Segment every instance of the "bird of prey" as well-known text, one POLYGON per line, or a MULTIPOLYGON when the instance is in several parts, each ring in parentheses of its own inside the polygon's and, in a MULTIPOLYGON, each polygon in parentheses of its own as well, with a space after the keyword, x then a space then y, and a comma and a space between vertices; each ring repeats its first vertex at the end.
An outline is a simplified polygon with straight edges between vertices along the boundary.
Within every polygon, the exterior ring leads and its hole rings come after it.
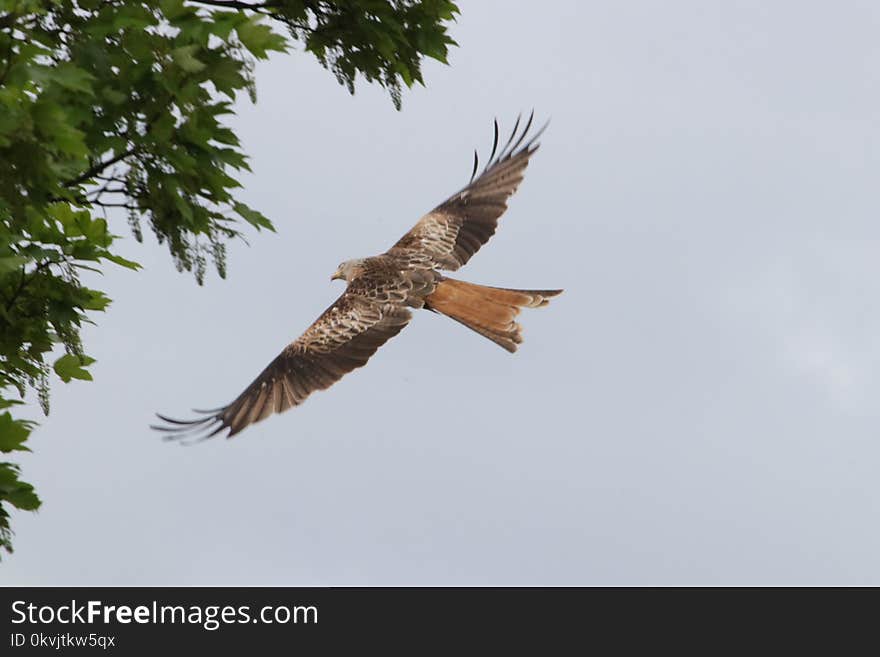
POLYGON ((422 308, 448 316, 513 353, 522 341, 520 326, 515 320, 522 307, 541 307, 563 290, 522 290, 481 286, 447 277, 439 271, 454 271, 463 266, 496 231, 497 223, 507 207, 508 198, 517 190, 532 155, 538 148, 537 140, 547 124, 530 136, 533 112, 521 131, 519 118, 504 146, 499 149, 499 128, 496 120, 493 147, 488 162, 479 175, 476 151, 470 183, 425 215, 384 254, 342 262, 331 278, 347 281, 346 291, 298 338, 287 346, 234 401, 218 409, 197 412, 203 415, 194 420, 180 420, 158 415, 166 424, 152 427, 166 434, 167 439, 202 440, 229 429, 228 437, 232 437, 250 425, 302 403, 312 392, 328 388, 347 373, 366 364, 378 348, 401 331, 412 318, 411 309, 422 308))

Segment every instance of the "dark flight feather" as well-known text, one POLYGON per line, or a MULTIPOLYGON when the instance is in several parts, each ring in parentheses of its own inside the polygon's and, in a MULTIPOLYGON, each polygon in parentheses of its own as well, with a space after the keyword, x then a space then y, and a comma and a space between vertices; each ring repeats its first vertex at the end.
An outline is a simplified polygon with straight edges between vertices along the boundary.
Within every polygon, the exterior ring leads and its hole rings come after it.
MULTIPOLYGON (((427 214, 386 253, 391 256, 406 257, 416 254, 426 256, 434 267, 453 271, 465 264, 496 231, 498 220, 505 211, 509 197, 515 192, 522 180, 530 158, 539 147, 537 140, 546 128, 546 124, 533 134, 528 134, 533 122, 533 111, 522 131, 519 117, 503 148, 499 152, 499 128, 496 120, 492 150, 486 166, 480 175, 466 186, 427 214)), ((475 158, 474 173, 478 167, 475 158)))
POLYGON ((191 442, 211 437, 228 428, 228 437, 232 437, 251 424, 300 404, 315 391, 328 388, 349 372, 364 365, 379 347, 402 330, 411 318, 411 312, 398 303, 378 304, 351 291, 351 287, 299 338, 282 351, 233 402, 202 417, 189 420, 181 420, 157 414, 166 425, 152 425, 153 428, 166 434, 165 439, 191 442))

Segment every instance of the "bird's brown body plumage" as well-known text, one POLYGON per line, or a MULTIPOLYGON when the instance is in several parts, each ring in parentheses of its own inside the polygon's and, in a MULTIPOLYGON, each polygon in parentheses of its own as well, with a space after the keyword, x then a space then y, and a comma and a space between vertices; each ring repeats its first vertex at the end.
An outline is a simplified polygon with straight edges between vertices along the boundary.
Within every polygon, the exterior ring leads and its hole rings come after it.
POLYGON ((229 428, 229 438, 253 423, 302 403, 313 391, 327 388, 354 369, 363 366, 381 345, 401 331, 412 318, 411 309, 427 309, 449 316, 511 352, 522 342, 521 327, 515 320, 522 307, 541 307, 562 290, 520 290, 482 286, 445 277, 439 270, 454 271, 464 265, 493 234, 512 194, 516 191, 543 128, 526 141, 532 119, 519 132, 519 119, 506 144, 498 151, 498 127, 496 122, 494 149, 484 170, 475 178, 477 162, 469 184, 426 215, 385 254, 343 263, 334 278, 346 278, 348 285, 344 293, 298 338, 285 348, 234 401, 195 420, 178 420, 159 415, 168 424, 154 427, 174 439, 207 438, 229 428))

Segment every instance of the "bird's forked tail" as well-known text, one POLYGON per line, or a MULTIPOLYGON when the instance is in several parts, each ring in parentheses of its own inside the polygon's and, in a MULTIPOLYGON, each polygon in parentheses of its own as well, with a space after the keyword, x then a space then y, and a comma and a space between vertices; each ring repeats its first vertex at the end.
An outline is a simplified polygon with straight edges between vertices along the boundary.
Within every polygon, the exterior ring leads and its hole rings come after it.
POLYGON ((450 317, 491 340, 510 352, 515 352, 518 344, 522 343, 521 327, 515 320, 522 307, 540 307, 548 304, 550 298, 559 295, 563 290, 520 290, 490 287, 444 278, 426 299, 426 307, 450 317))

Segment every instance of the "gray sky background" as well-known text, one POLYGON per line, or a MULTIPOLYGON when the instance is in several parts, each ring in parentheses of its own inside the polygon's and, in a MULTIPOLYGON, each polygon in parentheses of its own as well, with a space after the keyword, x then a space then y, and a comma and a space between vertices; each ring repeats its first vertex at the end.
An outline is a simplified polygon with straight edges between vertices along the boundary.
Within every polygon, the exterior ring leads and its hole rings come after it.
MULTIPOLYGON (((175 271, 163 248, 126 238, 119 251, 147 266, 140 274, 110 268, 100 283, 116 302, 84 335, 96 382, 54 386, 51 412, 21 462, 45 502, 39 514, 15 514, 16 553, 0 563, 0 581, 9 584, 107 585, 678 584, 880 584, 880 196, 880 6, 875 2, 723 1, 662 2, 493 2, 462 1, 450 66, 426 65, 427 88, 406 93, 400 114, 380 89, 360 85, 353 99, 309 56, 297 53, 258 67, 258 105, 242 100, 234 124, 254 162, 242 196, 273 219, 280 230, 231 247, 228 281, 211 276, 203 289, 175 271), (489 148, 493 116, 506 125, 531 107, 553 120, 496 237, 457 275, 468 281, 514 287, 566 287, 566 293, 547 308, 523 313, 526 341, 514 357, 448 319, 422 312, 365 367, 299 408, 250 428, 234 441, 215 440, 189 449, 164 443, 146 428, 156 410, 175 415, 228 402, 342 291, 327 279, 340 260, 384 251, 426 211, 468 180, 473 147, 489 148)), ((115 232, 129 234, 123 217, 115 232)))

